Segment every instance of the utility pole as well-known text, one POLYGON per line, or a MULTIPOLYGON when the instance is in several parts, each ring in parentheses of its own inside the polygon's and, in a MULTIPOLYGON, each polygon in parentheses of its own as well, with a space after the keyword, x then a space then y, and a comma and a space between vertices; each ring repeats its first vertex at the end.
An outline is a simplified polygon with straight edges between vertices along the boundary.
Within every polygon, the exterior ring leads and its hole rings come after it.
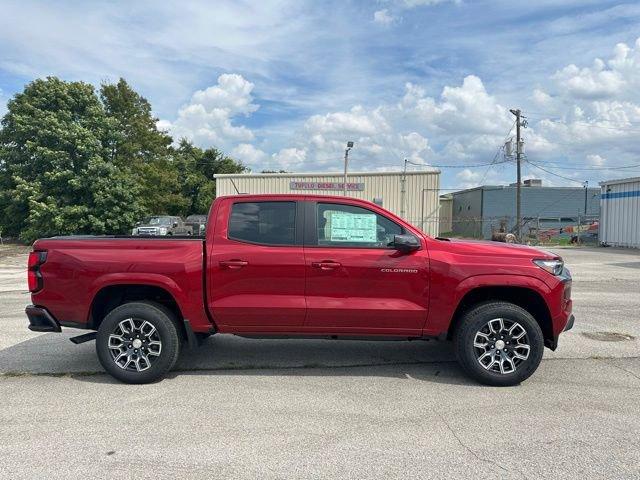
POLYGON ((584 214, 586 217, 587 213, 588 193, 588 180, 584 182, 585 193, 584 198, 584 214))
POLYGON ((343 193, 345 197, 347 194, 347 182, 348 160, 348 155, 351 148, 353 148, 354 142, 352 141, 348 141, 347 144, 347 148, 345 149, 344 162, 344 170, 343 189, 343 193))
POLYGON ((521 158, 522 151, 521 146, 521 109, 511 109, 510 112, 516 116, 516 150, 517 172, 516 195, 516 235, 519 241, 521 241, 521 225, 522 221, 521 216, 521 158))

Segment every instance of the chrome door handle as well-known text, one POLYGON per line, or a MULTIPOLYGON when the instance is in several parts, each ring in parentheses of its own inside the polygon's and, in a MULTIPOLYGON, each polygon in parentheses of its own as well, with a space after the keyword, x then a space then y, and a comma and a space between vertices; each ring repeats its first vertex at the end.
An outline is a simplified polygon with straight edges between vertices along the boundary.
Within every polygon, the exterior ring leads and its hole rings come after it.
POLYGON ((341 267, 341 264, 337 262, 331 261, 324 261, 320 262, 312 262, 312 267, 317 268, 319 268, 323 270, 330 270, 335 269, 341 267))
POLYGON ((235 260, 231 260, 221 261, 219 263, 220 267, 232 269, 238 269, 248 265, 248 262, 243 260, 237 260, 233 259, 235 260))

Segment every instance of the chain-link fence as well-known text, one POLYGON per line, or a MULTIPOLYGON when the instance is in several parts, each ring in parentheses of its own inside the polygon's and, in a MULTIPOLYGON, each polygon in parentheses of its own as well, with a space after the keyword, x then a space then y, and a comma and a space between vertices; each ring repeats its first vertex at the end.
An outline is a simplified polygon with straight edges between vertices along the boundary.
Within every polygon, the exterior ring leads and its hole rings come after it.
MULTIPOLYGON (((549 217, 539 216, 522 218, 520 243, 535 245, 583 244, 597 245, 598 241, 599 215, 578 215, 562 217, 549 217)), ((496 234, 517 233, 515 217, 502 216, 504 217, 468 217, 455 219, 434 217, 422 219, 408 219, 409 222, 427 232, 438 232, 438 236, 480 239, 490 240, 502 236, 496 234)))

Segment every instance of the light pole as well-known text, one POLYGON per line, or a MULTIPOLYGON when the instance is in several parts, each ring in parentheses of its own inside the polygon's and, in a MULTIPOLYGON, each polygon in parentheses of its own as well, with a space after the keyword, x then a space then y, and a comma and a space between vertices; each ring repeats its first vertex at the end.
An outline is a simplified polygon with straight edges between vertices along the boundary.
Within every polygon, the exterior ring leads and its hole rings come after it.
POLYGON ((348 160, 348 156, 349 152, 354 145, 354 141, 348 141, 347 144, 347 148, 345 149, 344 164, 344 166, 343 193, 345 197, 347 194, 347 182, 348 160))

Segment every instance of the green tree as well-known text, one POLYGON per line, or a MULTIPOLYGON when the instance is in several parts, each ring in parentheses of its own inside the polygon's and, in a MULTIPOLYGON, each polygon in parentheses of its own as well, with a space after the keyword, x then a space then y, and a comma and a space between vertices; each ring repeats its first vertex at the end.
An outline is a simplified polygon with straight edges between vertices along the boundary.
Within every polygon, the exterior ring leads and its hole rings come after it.
POLYGON ((1 122, 0 137, 0 223, 7 235, 19 236, 28 242, 39 236, 79 233, 96 234, 125 232, 143 212, 139 201, 140 189, 129 168, 111 161, 113 148, 119 141, 117 125, 106 112, 91 85, 81 82, 66 82, 54 77, 32 81, 8 103, 8 110, 1 122))
POLYGON ((107 114, 112 119, 114 127, 113 133, 114 141, 110 148, 111 157, 116 164, 130 167, 140 186, 141 201, 147 214, 176 214, 188 208, 189 200, 181 196, 176 187, 180 182, 178 169, 172 160, 171 137, 166 133, 158 129, 157 124, 158 119, 153 116, 151 104, 143 97, 133 90, 122 77, 116 84, 103 84, 100 90, 100 96, 107 114))
POLYGON ((180 193, 189 203, 180 214, 185 215, 207 213, 211 203, 215 196, 215 184, 214 175, 226 173, 241 173, 247 170, 243 164, 236 161, 214 148, 203 150, 195 146, 186 139, 182 139, 174 152, 174 160, 180 179, 180 193))
POLYGON ((9 102, 8 110, 0 125, 0 225, 6 235, 19 236, 26 240, 49 235, 79 233, 93 234, 126 232, 138 219, 149 214, 187 215, 207 212, 215 193, 214 174, 219 173, 238 173, 246 171, 246 167, 214 148, 200 149, 184 139, 174 148, 170 135, 159 130, 149 102, 137 93, 122 78, 115 84, 102 84, 99 98, 92 86, 82 82, 67 82, 52 77, 31 82, 9 102))

